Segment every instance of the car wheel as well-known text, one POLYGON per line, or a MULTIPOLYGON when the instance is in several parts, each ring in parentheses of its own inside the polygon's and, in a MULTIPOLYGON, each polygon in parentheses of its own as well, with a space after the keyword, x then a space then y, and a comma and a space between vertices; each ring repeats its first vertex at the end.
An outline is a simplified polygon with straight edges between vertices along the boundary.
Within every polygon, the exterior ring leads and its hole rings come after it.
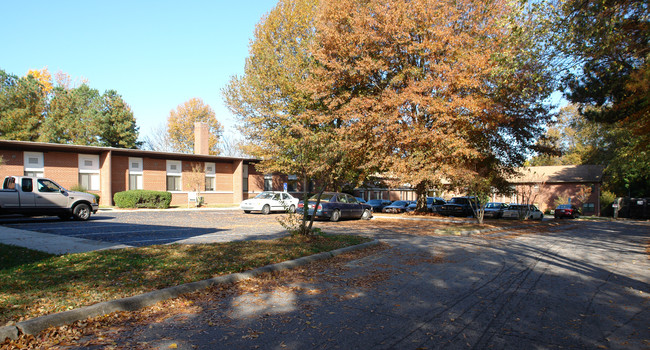
POLYGON ((91 210, 89 205, 82 203, 80 203, 75 206, 73 210, 73 217, 77 220, 83 221, 88 220, 91 214, 91 210))
POLYGON ((249 210, 244 210, 244 213, 248 214, 252 212, 249 210))
POLYGON ((269 214, 271 210, 270 211, 270 207, 267 203, 267 205, 264 205, 261 211, 263 213, 261 214, 267 215, 269 214))
POLYGON ((296 212, 296 208, 295 205, 291 205, 288 210, 290 214, 291 213, 295 213, 296 212))
POLYGON ((335 209, 330 218, 330 221, 335 222, 339 221, 341 216, 340 211, 335 209))
POLYGON ((544 215, 542 213, 539 218, 540 221, 543 220, 544 215))
POLYGON ((365 209, 362 214, 361 219, 364 220, 369 220, 371 217, 371 213, 369 209, 365 209))

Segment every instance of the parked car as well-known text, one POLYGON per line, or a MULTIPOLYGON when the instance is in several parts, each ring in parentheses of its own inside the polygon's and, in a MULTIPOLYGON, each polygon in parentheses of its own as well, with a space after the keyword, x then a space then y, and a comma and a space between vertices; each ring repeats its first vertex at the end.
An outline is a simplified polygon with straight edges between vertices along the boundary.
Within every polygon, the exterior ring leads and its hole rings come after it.
POLYGON ((508 208, 508 205, 504 203, 495 202, 491 202, 486 204, 484 214, 484 218, 498 219, 498 218, 502 217, 503 213, 504 210, 508 208))
POLYGON ((570 218, 578 218, 581 214, 580 210, 574 205, 568 204, 562 204, 557 207, 554 211, 554 217, 557 218, 569 217, 570 218))
POLYGON ((474 216, 474 209, 478 208, 479 204, 475 197, 463 196, 465 197, 455 197, 440 207, 439 213, 446 216, 462 216, 466 217, 470 216, 474 216))
POLYGON ((296 210, 299 200, 286 192, 263 191, 253 198, 245 200, 240 203, 240 207, 245 213, 249 213, 253 211, 259 211, 263 214, 268 214, 273 211, 281 211, 285 212, 287 211, 292 213, 296 210))
POLYGON ((388 200, 377 199, 374 199, 367 201, 367 204, 371 205, 373 212, 377 212, 381 213, 383 208, 391 204, 392 202, 388 200))
POLYGON ((409 205, 413 203, 413 201, 410 201, 398 200, 383 208, 382 211, 384 213, 401 213, 406 212, 409 205))
POLYGON ((503 211, 502 218, 519 219, 526 219, 543 220, 543 213, 534 205, 511 204, 503 211))
MULTIPOLYGON (((427 202, 426 204, 428 213, 429 212, 436 212, 439 210, 440 206, 446 204, 446 203, 443 198, 435 197, 427 197, 427 202)), ((407 212, 414 212, 417 207, 417 201, 414 202, 407 207, 407 212)))
MULTIPOLYGON (((308 216, 314 215, 318 218, 324 218, 334 222, 338 221, 342 218, 349 218, 369 220, 372 216, 372 207, 366 203, 359 203, 357 199, 349 194, 333 192, 326 192, 321 195, 319 206, 315 209, 318 195, 311 196, 308 201, 308 216)), ((303 213, 305 205, 301 200, 298 205, 298 212, 303 213)))
POLYGON ((29 216, 48 215, 55 215, 63 219, 68 219, 72 217, 77 220, 85 221, 89 219, 92 213, 96 213, 99 205, 95 196, 89 193, 72 191, 67 190, 50 179, 44 178, 17 176, 9 176, 4 179, 2 190, 0 190, 0 214, 20 214, 29 216))

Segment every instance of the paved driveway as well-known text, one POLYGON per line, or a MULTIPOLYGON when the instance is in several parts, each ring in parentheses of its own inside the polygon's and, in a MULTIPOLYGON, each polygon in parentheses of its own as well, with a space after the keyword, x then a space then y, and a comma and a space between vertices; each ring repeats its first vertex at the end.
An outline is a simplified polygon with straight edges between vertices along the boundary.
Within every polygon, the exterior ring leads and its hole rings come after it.
POLYGON ((289 349, 443 349, 531 349, 564 348, 595 349, 599 348, 630 349, 650 348, 650 265, 646 249, 650 226, 646 223, 621 222, 613 223, 573 222, 555 228, 551 231, 495 238, 426 236, 397 229, 363 229, 355 222, 318 224, 330 232, 364 231, 388 244, 388 248, 356 260, 334 259, 324 263, 240 283, 225 291, 218 288, 188 296, 187 300, 170 305, 186 305, 186 313, 166 318, 160 309, 154 309, 156 317, 119 325, 111 330, 110 343, 133 347, 144 345, 161 348, 198 349, 230 348, 289 349))
POLYGON ((278 215, 244 214, 239 210, 198 210, 186 211, 182 210, 148 211, 122 211, 110 212, 100 211, 89 220, 84 222, 74 221, 63 221, 55 217, 44 217, 32 218, 18 217, 14 218, 6 217, 0 218, 0 224, 12 228, 86 239, 133 246, 142 246, 172 243, 202 243, 249 239, 268 239, 284 234, 284 230, 277 222, 278 215))

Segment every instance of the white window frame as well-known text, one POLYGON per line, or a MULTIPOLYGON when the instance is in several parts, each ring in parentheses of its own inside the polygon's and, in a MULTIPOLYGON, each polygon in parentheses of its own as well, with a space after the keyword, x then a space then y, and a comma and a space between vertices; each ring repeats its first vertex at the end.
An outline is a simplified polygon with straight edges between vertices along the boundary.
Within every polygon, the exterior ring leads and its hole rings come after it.
POLYGON ((216 190, 216 164, 213 162, 206 162, 204 163, 205 175, 205 184, 207 184, 209 179, 210 179, 213 185, 213 189, 208 191, 207 189, 204 191, 209 192, 215 192, 216 190))
POLYGON ((36 177, 44 177, 44 154, 41 152, 24 152, 24 174, 36 175, 36 177), (35 163, 30 163, 30 159, 35 159, 38 161, 35 163))
POLYGON ((133 157, 128 157, 129 167, 129 181, 128 185, 130 190, 140 189, 139 190, 143 189, 143 158, 133 157), (136 176, 135 188, 131 187, 131 176, 136 176))
POLYGON ((79 182, 81 186, 81 174, 90 174, 89 188, 86 188, 86 190, 95 191, 100 191, 100 176, 99 155, 78 154, 78 162, 79 182))
POLYGON ((166 163, 166 187, 167 185, 167 177, 171 176, 180 177, 179 190, 168 190, 166 191, 173 192, 182 192, 182 161, 172 160, 167 160, 166 163))

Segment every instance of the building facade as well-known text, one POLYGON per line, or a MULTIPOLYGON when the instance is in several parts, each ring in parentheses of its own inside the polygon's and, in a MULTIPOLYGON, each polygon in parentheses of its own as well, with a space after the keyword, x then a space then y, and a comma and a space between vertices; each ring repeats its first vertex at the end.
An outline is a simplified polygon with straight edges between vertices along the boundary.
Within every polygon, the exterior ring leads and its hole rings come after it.
POLYGON ((212 156, 205 154, 186 154, 101 147, 0 140, 0 155, 3 161, 0 167, 0 176, 21 175, 44 177, 50 178, 66 188, 81 186, 90 192, 100 194, 100 205, 113 206, 113 195, 118 192, 137 189, 172 192, 172 205, 180 205, 187 204, 190 193, 199 192, 207 204, 230 204, 237 203, 266 189, 273 190, 281 190, 287 177, 259 173, 255 166, 258 160, 246 158, 212 156))

